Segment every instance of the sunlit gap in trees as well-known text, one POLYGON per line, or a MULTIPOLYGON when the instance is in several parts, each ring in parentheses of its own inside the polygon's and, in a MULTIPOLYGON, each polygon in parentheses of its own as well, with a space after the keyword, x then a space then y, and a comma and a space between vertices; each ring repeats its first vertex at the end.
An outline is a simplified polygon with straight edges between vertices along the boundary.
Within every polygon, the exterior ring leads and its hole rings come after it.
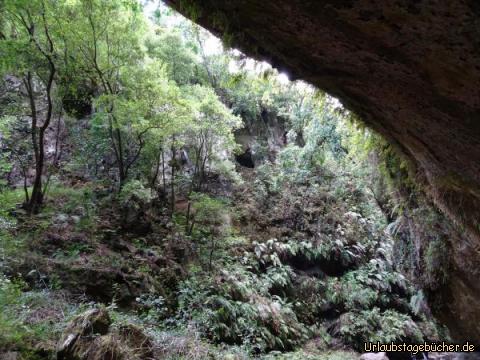
MULTIPOLYGON (((231 49, 230 51, 233 56, 229 63, 228 69, 231 74, 240 73, 243 69, 258 75, 270 71, 274 71, 279 84, 287 86, 292 84, 286 72, 279 72, 275 69, 266 61, 260 61, 250 58, 245 55, 238 49, 231 49)), ((151 22, 162 27, 171 28, 182 28, 182 24, 192 24, 191 21, 180 14, 172 10, 161 1, 147 0, 144 3, 144 13, 151 22)), ((225 52, 224 46, 221 40, 203 28, 196 26, 200 29, 202 37, 202 44, 203 50, 206 56, 219 55, 225 52)), ((295 85, 301 89, 308 91, 315 91, 314 87, 302 81, 296 81, 295 85)), ((338 108, 343 107, 338 99, 329 96, 329 99, 334 107, 338 108)), ((188 27, 185 25, 184 28, 188 27)))

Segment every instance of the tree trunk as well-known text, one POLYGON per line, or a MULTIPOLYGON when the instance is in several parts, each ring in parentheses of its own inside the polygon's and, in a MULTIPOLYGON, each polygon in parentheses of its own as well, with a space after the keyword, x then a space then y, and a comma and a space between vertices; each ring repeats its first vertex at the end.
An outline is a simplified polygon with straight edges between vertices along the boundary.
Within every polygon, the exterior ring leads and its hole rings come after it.
POLYGON ((166 181, 165 168, 165 163, 164 152, 163 147, 161 151, 162 165, 162 175, 163 189, 166 194, 167 191, 166 181))
POLYGON ((32 144, 34 149, 35 161, 35 177, 32 192, 28 206, 28 211, 34 214, 38 213, 43 203, 44 195, 42 185, 42 180, 45 158, 45 151, 44 147, 45 137, 45 133, 49 126, 52 117, 53 109, 53 101, 51 96, 52 88, 56 72, 56 68, 54 62, 54 47, 45 18, 45 14, 42 13, 44 33, 47 41, 48 51, 40 46, 35 35, 35 27, 33 23, 29 25, 25 23, 26 28, 30 36, 30 40, 36 47, 48 63, 48 76, 45 82, 45 92, 47 103, 47 113, 43 123, 40 127, 38 124, 37 112, 35 100, 35 95, 32 83, 32 73, 28 72, 24 81, 29 99, 32 121, 31 127, 32 133, 32 144), (37 137, 37 130, 38 132, 38 140, 37 137))
POLYGON ((35 97, 32 81, 32 76, 30 72, 28 73, 24 82, 27 91, 31 113, 31 129, 32 145, 34 150, 35 166, 35 175, 32 192, 26 209, 31 213, 35 214, 38 213, 43 202, 43 195, 42 180, 45 154, 44 151, 44 142, 45 132, 49 125, 52 113, 53 106, 50 94, 53 78, 55 71, 52 67, 46 91, 47 91, 48 111, 44 123, 40 128, 38 125, 38 121, 35 97))
POLYGON ((30 199, 29 206, 29 211, 34 214, 38 213, 43 202, 43 193, 42 180, 44 164, 44 131, 40 130, 38 147, 39 151, 39 155, 36 161, 35 171, 35 175, 32 192, 30 199))
MULTIPOLYGON (((189 231, 191 208, 191 202, 189 197, 188 200, 188 204, 187 209, 186 220, 185 231, 187 235, 190 235, 189 231)), ((190 194, 189 195, 190 197, 190 194)))
POLYGON ((162 154, 163 150, 161 146, 160 145, 159 151, 155 165, 155 170, 151 180, 151 188, 154 190, 156 185, 159 173, 160 163, 162 159, 162 154))
POLYGON ((172 154, 171 165, 171 217, 173 217, 175 205, 175 175, 176 157, 175 136, 172 136, 172 141, 171 150, 172 154))
POLYGON ((213 233, 211 236, 211 247, 209 257, 209 270, 212 271, 213 267, 213 256, 216 244, 213 233))
POLYGON ((115 118, 114 119, 116 125, 115 134, 117 139, 118 153, 118 159, 117 157, 118 162, 119 174, 119 190, 120 192, 127 179, 127 170, 124 163, 124 155, 122 139, 121 132, 115 118))
POLYGON ((25 200, 24 205, 27 205, 29 202, 29 196, 27 180, 28 181, 27 169, 25 166, 21 165, 21 170, 23 178, 23 187, 25 196, 25 200))

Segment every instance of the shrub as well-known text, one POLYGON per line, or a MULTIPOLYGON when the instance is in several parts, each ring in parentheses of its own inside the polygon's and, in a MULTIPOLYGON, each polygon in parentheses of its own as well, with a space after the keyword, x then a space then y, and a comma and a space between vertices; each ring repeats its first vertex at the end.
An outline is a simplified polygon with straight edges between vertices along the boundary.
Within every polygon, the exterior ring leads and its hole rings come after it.
POLYGON ((184 320, 193 321, 200 331, 213 340, 219 342, 248 345, 257 351, 265 351, 275 349, 283 350, 291 349, 304 341, 307 336, 307 329, 298 320, 290 304, 276 296, 270 296, 263 285, 264 283, 254 274, 239 268, 224 270, 216 276, 199 278, 184 282, 181 288, 179 301, 180 315, 184 320))
POLYGON ((151 191, 149 189, 145 188, 143 184, 138 180, 131 180, 123 186, 119 196, 119 200, 123 203, 126 204, 133 200, 137 202, 144 203, 149 203, 153 198, 151 191))
POLYGON ((387 310, 383 312, 377 307, 370 310, 354 311, 343 314, 339 320, 339 334, 345 342, 352 345, 357 351, 362 351, 364 342, 378 342, 382 343, 399 342, 404 341, 414 343, 419 343, 423 341, 423 335, 418 327, 408 315, 401 314, 393 310, 387 310))

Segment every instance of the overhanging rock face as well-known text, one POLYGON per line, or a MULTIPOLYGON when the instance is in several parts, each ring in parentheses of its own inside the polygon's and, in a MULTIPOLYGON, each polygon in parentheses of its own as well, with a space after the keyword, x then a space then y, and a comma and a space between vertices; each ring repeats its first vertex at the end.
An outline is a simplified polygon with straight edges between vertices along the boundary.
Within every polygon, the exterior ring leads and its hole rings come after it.
POLYGON ((464 233, 462 241, 454 245, 455 278, 459 281, 452 289, 454 299, 443 299, 449 313, 447 319, 459 319, 451 328, 459 338, 463 338, 480 343, 480 287, 479 283, 480 235, 480 2, 472 0, 439 1, 429 0, 218 0, 167 0, 173 7, 219 35, 226 33, 235 47, 254 57, 267 60, 276 67, 289 73, 292 78, 301 78, 340 98, 348 107, 356 112, 374 129, 380 132, 400 149, 416 166, 419 180, 438 206, 454 221, 462 226, 464 233), (469 309, 462 308, 467 303, 471 304, 469 309))

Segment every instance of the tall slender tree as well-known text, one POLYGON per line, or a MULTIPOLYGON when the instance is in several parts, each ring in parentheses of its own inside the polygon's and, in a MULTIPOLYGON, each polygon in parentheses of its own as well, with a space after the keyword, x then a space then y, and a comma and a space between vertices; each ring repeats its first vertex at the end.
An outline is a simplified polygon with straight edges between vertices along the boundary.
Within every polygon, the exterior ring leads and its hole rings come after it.
POLYGON ((54 20, 53 10, 61 8, 62 4, 48 0, 38 0, 26 1, 6 0, 0 10, 4 21, 2 31, 1 50, 2 54, 1 72, 21 77, 28 100, 28 115, 31 120, 30 133, 35 165, 35 172, 31 196, 26 190, 26 207, 30 213, 39 213, 43 201, 45 189, 43 185, 43 178, 45 174, 45 164, 46 160, 45 149, 46 135, 52 120, 55 106, 54 101, 55 83, 59 71, 58 65, 61 54, 59 50, 57 31, 58 27, 54 20))

